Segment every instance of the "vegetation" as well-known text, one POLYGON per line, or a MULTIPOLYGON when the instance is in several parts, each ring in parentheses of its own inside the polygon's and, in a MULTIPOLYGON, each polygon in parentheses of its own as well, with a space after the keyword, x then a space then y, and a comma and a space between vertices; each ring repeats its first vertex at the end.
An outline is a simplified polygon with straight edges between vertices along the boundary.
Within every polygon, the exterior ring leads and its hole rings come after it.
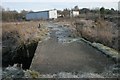
POLYGON ((104 13, 105 15, 105 8, 103 6, 101 9, 100 7, 100 12, 101 18, 104 18, 105 17, 104 13))
MULTIPOLYGON (((30 53, 29 49, 27 49, 26 50, 24 49, 29 47, 25 45, 28 45, 32 43, 37 42, 43 39, 48 32, 48 31, 49 30, 42 25, 39 25, 45 22, 34 21, 36 22, 32 21, 26 22, 25 19, 25 15, 29 12, 24 10, 19 13, 20 12, 14 11, 16 10, 11 11, 8 9, 6 10, 2 8, 2 22, 3 20, 2 29, 2 34, 0 34, 2 37, 2 42, 3 50, 2 54, 4 61, 9 62, 13 60, 18 60, 18 61, 22 60, 27 63, 27 60, 29 60, 30 53), (21 53, 16 50, 16 52, 13 51, 16 49, 18 49, 19 46, 23 46, 21 51, 21 53), (20 21, 24 21, 25 22, 20 22, 20 21), (24 50, 26 54, 24 54, 24 50), (14 52, 15 54, 12 53, 14 52), (27 58, 29 59, 26 59, 27 58)), ((80 13, 79 17, 70 19, 70 16, 69 13, 70 13, 70 9, 64 9, 63 11, 59 10, 58 13, 60 14, 65 18, 58 19, 60 23, 60 20, 64 25, 65 23, 70 24, 65 26, 71 26, 71 29, 75 28, 74 29, 78 34, 80 36, 92 42, 98 42, 110 47, 111 47, 119 51, 120 51, 118 43, 119 43, 120 37, 118 37, 119 31, 119 30, 117 27, 118 21, 114 21, 116 20, 116 15, 118 18, 118 11, 114 10, 113 8, 109 9, 106 9, 103 7, 99 9, 95 9, 93 10, 86 8, 80 9, 78 8, 80 7, 76 6, 71 10, 75 10, 80 11, 80 13), (69 19, 63 19, 66 18, 69 18, 69 19), (112 21, 111 19, 112 16, 112 21), (72 21, 69 21, 70 20, 72 21), (74 24, 76 25, 73 25, 74 24)), ((27 70, 26 72, 33 78, 37 78, 39 75, 39 73, 35 71, 27 70)), ((30 49, 34 49, 32 48, 34 47, 30 48, 30 49)))
POLYGON ((38 27, 39 23, 42 23, 40 22, 34 22, 30 21, 32 22, 18 22, 14 23, 16 22, 7 23, 3 23, 2 28, 3 31, 2 32, 3 36, 2 34, 3 41, 11 39, 11 38, 19 40, 19 44, 24 43, 24 44, 30 42, 34 40, 40 39, 47 31, 48 30, 44 28, 46 27, 43 27, 39 29, 38 27))
MULTIPOLYGON (((78 33, 79 34, 84 38, 88 40, 93 42, 97 42, 101 43, 105 45, 113 48, 120 51, 119 46, 118 46, 120 38, 118 34, 119 34, 119 22, 118 22, 120 18, 119 16, 120 12, 116 10, 112 9, 114 8, 109 9, 105 9, 104 7, 93 9, 85 8, 79 9, 78 5, 77 7, 76 5, 72 10, 76 10, 80 12, 80 15, 77 17, 70 19, 72 18, 68 19, 64 18, 64 21, 63 19, 59 19, 58 18, 57 22, 61 22, 61 20, 62 20, 62 24, 63 22, 72 26, 72 27, 75 26, 77 27, 76 30, 78 33), (76 25, 73 25, 74 24, 76 25)), ((69 13, 70 10, 68 9, 67 9, 65 13, 69 13)), ((63 12, 64 14, 64 9, 63 12)))
POLYGON ((77 22, 80 24, 76 24, 77 29, 78 33, 79 34, 84 38, 92 42, 96 42, 101 43, 105 45, 120 51, 118 44, 119 39, 118 34, 119 30, 117 29, 117 25, 114 24, 116 23, 112 23, 107 21, 101 20, 97 20, 97 22, 95 22, 91 20, 83 20, 85 21, 81 21, 77 22), (82 28, 81 26, 82 24, 82 28))
POLYGON ((5 22, 5 21, 9 22, 20 21, 24 21, 25 19, 25 15, 29 12, 24 10, 23 10, 19 13, 15 10, 12 11, 8 9, 6 11, 3 7, 2 9, 2 21, 5 22))
POLYGON ((2 26, 2 60, 3 64, 2 65, 3 67, 7 67, 9 65, 13 65, 14 63, 18 63, 23 64, 23 69, 28 69, 36 49, 38 42, 45 38, 46 34, 47 36, 48 30, 45 26, 42 25, 43 24, 45 23, 43 22, 36 21, 36 22, 31 21, 29 22, 4 22, 2 26), (41 22, 41 27, 39 29, 38 26, 41 22))
MULTIPOLYGON (((118 16, 118 11, 113 9, 114 8, 109 9, 105 9, 104 7, 99 8, 101 9, 97 8, 93 9, 85 8, 80 9, 78 6, 75 6, 75 7, 71 9, 67 8, 63 9, 63 12, 62 10, 58 10, 58 14, 62 16, 62 17, 69 18, 70 16, 70 11, 72 10, 77 11, 81 12, 80 13, 79 17, 83 17, 88 19, 92 19, 93 18, 94 19, 99 18, 99 17, 108 19, 109 18, 110 20, 111 17, 110 16, 114 17, 118 16)), ((6 21, 9 22, 7 21, 11 22, 12 20, 12 22, 17 21, 24 21, 25 20, 25 16, 28 12, 32 12, 33 11, 28 11, 22 10, 21 12, 17 12, 16 10, 11 11, 11 10, 8 9, 10 8, 6 9, 5 9, 1 7, 2 13, 2 21, 6 21)), ((112 21, 114 21, 113 19, 112 21)))

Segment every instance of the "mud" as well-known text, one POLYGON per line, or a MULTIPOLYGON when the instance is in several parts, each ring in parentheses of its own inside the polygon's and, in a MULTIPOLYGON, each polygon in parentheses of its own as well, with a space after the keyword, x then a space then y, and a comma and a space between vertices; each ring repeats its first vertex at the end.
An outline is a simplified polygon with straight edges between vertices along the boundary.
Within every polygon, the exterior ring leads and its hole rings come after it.
POLYGON ((2 67, 5 68, 3 67, 8 67, 10 64, 12 66, 17 63, 22 64, 22 68, 25 69, 29 69, 29 68, 31 64, 31 62, 33 58, 36 48, 38 44, 38 42, 34 42, 36 43, 32 43, 27 45, 23 45, 18 47, 13 51, 8 51, 5 53, 4 54, 3 56, 2 54, 2 67))

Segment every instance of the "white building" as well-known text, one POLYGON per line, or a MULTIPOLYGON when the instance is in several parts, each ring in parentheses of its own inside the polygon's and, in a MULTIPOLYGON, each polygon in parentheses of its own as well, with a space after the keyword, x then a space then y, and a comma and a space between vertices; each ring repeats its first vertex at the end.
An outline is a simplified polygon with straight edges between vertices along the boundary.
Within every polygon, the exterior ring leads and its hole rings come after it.
POLYGON ((50 19, 56 19, 57 17, 57 10, 55 9, 53 10, 42 11, 36 12, 30 12, 27 14, 26 15, 26 20, 36 20, 45 19, 43 20, 50 19))
POLYGON ((74 10, 70 11, 70 16, 72 17, 79 16, 79 11, 72 11, 74 10))

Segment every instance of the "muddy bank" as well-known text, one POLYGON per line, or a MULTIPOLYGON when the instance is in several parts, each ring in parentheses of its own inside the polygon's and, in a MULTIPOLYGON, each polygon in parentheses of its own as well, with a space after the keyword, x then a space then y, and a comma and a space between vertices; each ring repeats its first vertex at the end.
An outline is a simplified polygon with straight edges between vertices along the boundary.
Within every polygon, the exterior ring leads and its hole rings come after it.
POLYGON ((3 58, 2 61, 2 66, 5 67, 9 66, 10 64, 12 66, 17 63, 22 64, 22 68, 25 69, 29 69, 31 62, 35 52, 36 48, 38 44, 38 42, 35 42, 27 45, 23 45, 18 47, 14 50, 13 51, 9 51, 3 54, 2 57, 3 58))
POLYGON ((9 65, 13 66, 15 64, 21 64, 22 68, 25 69, 29 69, 31 62, 35 52, 37 46, 39 41, 43 40, 47 34, 48 32, 47 28, 44 26, 44 22, 42 25, 41 22, 26 22, 10 23, 3 23, 2 28, 3 28, 2 35, 2 67, 5 68, 3 67, 8 67, 9 65))

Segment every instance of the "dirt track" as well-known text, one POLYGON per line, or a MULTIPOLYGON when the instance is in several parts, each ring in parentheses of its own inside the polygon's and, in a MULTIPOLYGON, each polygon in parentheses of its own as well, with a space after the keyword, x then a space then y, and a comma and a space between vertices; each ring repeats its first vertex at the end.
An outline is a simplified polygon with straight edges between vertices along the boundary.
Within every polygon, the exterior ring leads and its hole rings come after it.
POLYGON ((69 35, 70 34, 69 29, 61 27, 57 25, 50 23, 48 23, 48 26, 51 30, 50 39, 46 40, 39 44, 36 51, 35 56, 32 62, 31 67, 32 70, 35 70, 43 74, 51 73, 66 72, 88 72, 97 73, 101 73, 105 71, 105 69, 110 68, 108 67, 114 64, 114 62, 110 59, 108 58, 100 52, 95 49, 94 48, 79 40, 77 40, 73 42, 67 43, 66 41, 65 43, 63 42, 67 40, 61 40, 63 39, 67 39, 69 35), (59 33, 61 34, 58 34, 59 33))

